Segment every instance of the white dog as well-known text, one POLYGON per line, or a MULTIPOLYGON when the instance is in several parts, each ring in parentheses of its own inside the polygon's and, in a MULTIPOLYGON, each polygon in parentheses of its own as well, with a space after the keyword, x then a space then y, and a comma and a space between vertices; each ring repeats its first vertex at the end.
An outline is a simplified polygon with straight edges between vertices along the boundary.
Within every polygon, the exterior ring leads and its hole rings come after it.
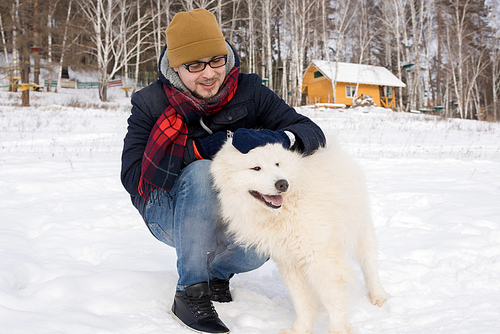
POLYGON ((348 284, 354 279, 349 260, 351 256, 360 264, 372 304, 381 306, 389 296, 382 287, 378 276, 376 260, 377 252, 373 225, 371 221, 363 176, 355 162, 338 147, 322 148, 307 157, 285 149, 278 143, 256 148, 245 154, 241 153, 228 141, 213 160, 211 171, 219 196, 222 216, 230 232, 234 234, 238 242, 247 246, 253 245, 260 251, 270 256, 276 263, 292 298, 297 318, 291 329, 281 330, 281 334, 311 333, 317 308, 323 304, 329 316, 329 333, 351 333, 351 328, 348 318, 348 284))

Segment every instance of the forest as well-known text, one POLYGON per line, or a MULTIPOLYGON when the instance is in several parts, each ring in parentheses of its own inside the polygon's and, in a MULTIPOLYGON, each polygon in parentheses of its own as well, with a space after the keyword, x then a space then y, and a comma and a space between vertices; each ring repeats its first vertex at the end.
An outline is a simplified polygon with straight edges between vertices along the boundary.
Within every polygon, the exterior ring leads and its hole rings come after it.
MULTIPOLYGON (((101 100, 107 101, 108 82, 118 76, 135 91, 156 79, 157 60, 165 44, 165 30, 173 16, 178 12, 204 7, 214 13, 226 38, 238 52, 242 71, 258 73, 266 84, 291 105, 297 106, 302 103, 302 77, 311 60, 318 59, 334 62, 344 62, 382 66, 388 69, 405 83, 406 87, 396 89, 397 111, 427 110, 439 116, 492 121, 500 121, 500 26, 498 18, 499 0, 225 0, 1 0, 0 5, 0 77, 3 83, 11 83, 17 78, 24 83, 47 84, 46 90, 59 90, 67 68, 95 73, 101 100), (54 87, 50 84, 54 79, 57 83, 54 87), (48 73, 43 79, 39 74, 48 73)), ((22 92, 24 98, 29 90, 22 92)))

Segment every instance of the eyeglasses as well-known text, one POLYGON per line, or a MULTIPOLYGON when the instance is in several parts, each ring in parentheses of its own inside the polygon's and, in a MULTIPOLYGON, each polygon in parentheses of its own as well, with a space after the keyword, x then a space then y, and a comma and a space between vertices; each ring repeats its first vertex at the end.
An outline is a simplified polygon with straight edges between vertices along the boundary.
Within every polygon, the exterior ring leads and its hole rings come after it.
POLYGON ((206 67, 208 65, 212 68, 218 68, 223 66, 226 65, 227 61, 227 56, 220 56, 222 57, 218 57, 214 58, 208 62, 195 62, 187 64, 183 64, 183 66, 188 72, 193 73, 199 72, 203 71, 206 67))

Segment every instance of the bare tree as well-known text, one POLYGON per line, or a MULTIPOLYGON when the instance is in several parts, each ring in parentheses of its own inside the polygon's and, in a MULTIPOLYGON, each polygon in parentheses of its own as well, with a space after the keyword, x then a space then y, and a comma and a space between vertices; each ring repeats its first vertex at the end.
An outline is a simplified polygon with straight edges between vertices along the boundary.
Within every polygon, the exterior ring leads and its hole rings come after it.
MULTIPOLYGON (((0 51, 8 64, 3 70, 10 71, 10 76, 19 78, 22 64, 35 62, 35 76, 27 65, 23 71, 23 82, 36 81, 36 69, 47 64, 49 83, 54 72, 60 77, 63 64, 76 68, 92 65, 97 73, 101 100, 107 100, 107 82, 121 72, 125 85, 129 77, 137 78, 133 89, 138 89, 139 72, 146 67, 151 68, 150 60, 159 58, 165 42, 165 30, 176 11, 205 8, 214 13, 224 34, 240 55, 243 70, 261 73, 271 89, 277 89, 290 104, 296 105, 301 102, 301 82, 305 67, 314 58, 326 59, 332 65, 331 72, 337 73, 335 63, 348 61, 387 66, 408 85, 406 89, 399 89, 398 104, 402 109, 403 91, 409 108, 432 107, 433 99, 439 104, 442 96, 445 115, 472 118, 484 111, 490 113, 490 119, 498 119, 500 87, 500 58, 498 28, 491 30, 497 18, 484 13, 496 11, 497 1, 473 0, 392 0, 388 1, 366 0, 151 0, 11 0, 0 4, 0 35, 3 47, 0 51), (134 68, 135 76, 129 74, 129 67, 134 68)), ((336 91, 336 77, 331 88, 336 91)))
POLYGON ((47 61, 49 70, 48 83, 46 88, 49 92, 51 89, 52 77, 53 73, 52 68, 52 60, 53 62, 52 55, 53 51, 52 49, 53 45, 52 40, 52 33, 51 29, 53 24, 52 20, 55 8, 58 1, 53 6, 52 0, 48 0, 47 24, 47 61))
POLYGON ((500 114, 499 110, 500 106, 498 100, 500 89, 500 49, 498 46, 500 42, 497 37, 495 39, 495 44, 491 51, 491 55, 492 71, 491 75, 492 81, 492 92, 493 106, 492 104, 493 111, 492 116, 495 121, 500 121, 500 114))
POLYGON ((449 23, 447 26, 447 49, 449 57, 454 60, 448 63, 451 72, 451 76, 455 95, 457 99, 457 111, 461 118, 465 117, 463 105, 465 99, 464 98, 464 70, 465 62, 467 57, 464 51, 464 44, 469 33, 466 30, 466 16, 468 12, 471 0, 460 1, 462 0, 453 0, 451 3, 451 12, 449 18, 449 23), (453 32, 450 31, 451 28, 453 32))
POLYGON ((7 46, 4 29, 3 25, 2 16, 0 12, 0 31, 2 40, 4 55, 4 57, 7 67, 9 67, 9 59, 7 46))
MULTIPOLYGON (((334 24, 335 47, 334 56, 335 61, 334 63, 335 69, 333 70, 331 61, 330 64, 330 72, 335 74, 332 80, 332 102, 336 104, 336 89, 337 85, 338 63, 346 61, 345 57, 344 48, 347 33, 350 25, 356 13, 356 9, 351 0, 345 1, 336 1, 334 11, 335 15, 333 20, 334 24)), ((327 50, 327 54, 331 51, 327 50)))
POLYGON ((426 44, 426 49, 425 56, 426 62, 424 80, 424 91, 425 97, 424 104, 425 108, 429 109, 431 108, 429 95, 430 93, 430 67, 431 49, 431 45, 433 26, 433 19, 432 21, 434 10, 434 0, 429 0, 426 9, 427 31, 426 44))
MULTIPOLYGON (((288 83, 289 73, 287 68, 289 63, 287 53, 285 49, 287 48, 286 42, 286 38, 281 38, 282 44, 277 47, 283 49, 284 55, 282 58, 282 73, 281 84, 282 98, 288 103, 290 103, 289 94, 288 95, 289 90, 288 83)), ((288 17, 288 5, 287 7, 288 2, 284 0, 284 5, 281 10, 282 24, 282 30, 284 37, 288 33, 291 22, 287 19, 288 17)))
POLYGON ((492 114, 492 118, 496 121, 500 121, 500 114, 498 109, 500 108, 498 97, 500 93, 500 39, 497 32, 495 28, 492 38, 490 56, 492 69, 491 73, 492 91, 492 107, 493 111, 492 114))
POLYGON ((304 73, 304 69, 306 62, 306 51, 309 46, 310 39, 308 30, 309 22, 312 18, 311 12, 314 7, 314 3, 306 0, 290 0, 290 16, 293 23, 291 24, 290 35, 291 44, 290 49, 291 54, 290 71, 291 88, 295 93, 292 100, 294 105, 300 105, 302 96, 302 77, 304 73))
POLYGON ((246 0, 248 13, 248 28, 247 32, 248 40, 248 48, 247 52, 248 54, 248 70, 251 74, 256 72, 256 63, 255 58, 256 50, 255 52, 256 39, 255 18, 254 14, 256 10, 257 0, 246 0))
MULTIPOLYGON (((11 17, 13 18, 12 33, 12 45, 13 43, 12 53, 13 77, 16 78, 20 77, 19 61, 18 38, 17 33, 19 28, 21 24, 19 17, 19 0, 12 1, 11 17)), ((12 91, 16 91, 16 87, 12 87, 12 91)), ((29 104, 29 92, 28 94, 28 106, 29 104)))
MULTIPOLYGON (((63 39, 62 41, 61 52, 59 61, 59 65, 56 74, 57 72, 57 79, 56 92, 59 92, 61 88, 61 81, 65 55, 67 51, 68 27, 70 21, 72 6, 72 0, 70 0, 68 4, 67 14, 64 29, 63 39)), ((48 86, 50 87, 51 86, 50 79, 49 82, 48 86)))
POLYGON ((498 22, 498 10, 500 9, 497 2, 492 2, 491 6, 490 21, 496 22, 491 24, 491 35, 489 48, 490 50, 491 76, 492 98, 492 111, 490 117, 496 121, 500 121, 500 114, 499 110, 500 106, 498 98, 500 93, 500 26, 498 22))
MULTIPOLYGON (((143 26, 150 23, 146 15, 142 16, 139 20, 133 15, 133 11, 128 9, 129 2, 125 0, 94 0, 92 1, 80 0, 80 7, 93 29, 91 37, 93 45, 90 49, 91 54, 96 58, 99 88, 99 96, 102 101, 107 101, 107 91, 108 83, 118 71, 126 66, 131 58, 137 54, 137 43, 133 48, 128 48, 129 42, 135 38, 143 26)), ((142 36, 141 39, 147 38, 147 36, 142 36)))
POLYGON ((271 23, 272 17, 272 8, 274 5, 274 0, 261 0, 262 8, 262 19, 263 45, 262 52, 263 56, 262 63, 265 64, 265 71, 261 74, 267 79, 268 87, 273 90, 273 51, 271 39, 272 29, 271 23))

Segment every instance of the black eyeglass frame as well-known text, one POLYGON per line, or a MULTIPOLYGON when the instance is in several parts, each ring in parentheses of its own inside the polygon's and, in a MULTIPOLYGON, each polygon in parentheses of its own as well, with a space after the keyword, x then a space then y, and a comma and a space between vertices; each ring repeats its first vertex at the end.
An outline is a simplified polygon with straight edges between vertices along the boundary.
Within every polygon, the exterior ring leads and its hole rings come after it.
POLYGON ((182 65, 188 72, 193 73, 203 72, 208 64, 211 68, 219 68, 226 65, 227 63, 227 55, 223 56, 216 57, 207 62, 203 62, 199 61, 186 64, 182 64, 182 65), (200 65, 198 64, 202 64, 204 65, 202 69, 194 71, 190 70, 189 66, 190 67, 192 65, 200 65), (213 66, 210 64, 214 61, 218 61, 222 59, 224 59, 224 63, 218 66, 213 66))

